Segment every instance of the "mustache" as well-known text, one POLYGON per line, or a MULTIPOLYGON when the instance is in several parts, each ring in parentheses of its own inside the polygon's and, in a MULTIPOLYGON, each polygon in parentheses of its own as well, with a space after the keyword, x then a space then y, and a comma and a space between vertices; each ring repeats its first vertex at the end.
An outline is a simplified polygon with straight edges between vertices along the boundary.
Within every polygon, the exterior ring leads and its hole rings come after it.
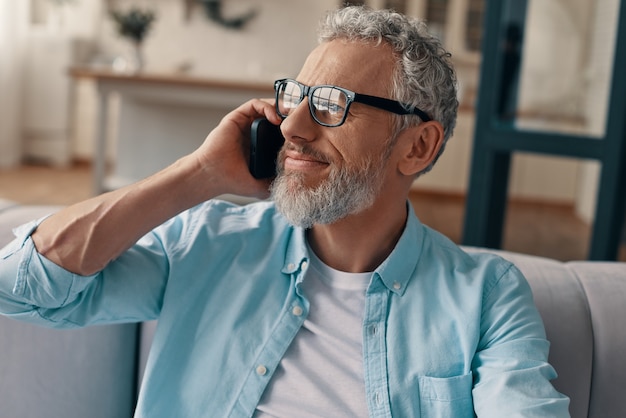
POLYGON ((327 155, 320 151, 314 148, 307 144, 301 145, 297 145, 290 143, 286 142, 280 152, 280 161, 284 160, 287 151, 293 151, 312 158, 318 161, 325 163, 330 163, 331 159, 327 155))

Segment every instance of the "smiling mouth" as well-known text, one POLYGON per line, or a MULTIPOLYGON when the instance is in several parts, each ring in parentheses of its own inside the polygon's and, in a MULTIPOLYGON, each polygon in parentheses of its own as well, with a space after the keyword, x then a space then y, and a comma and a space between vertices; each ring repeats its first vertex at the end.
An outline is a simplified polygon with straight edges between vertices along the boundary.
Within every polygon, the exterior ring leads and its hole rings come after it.
POLYGON ((330 164, 329 160, 326 156, 319 152, 306 147, 299 147, 289 146, 283 150, 284 154, 283 161, 284 166, 291 168, 318 168, 323 166, 327 166, 330 164))

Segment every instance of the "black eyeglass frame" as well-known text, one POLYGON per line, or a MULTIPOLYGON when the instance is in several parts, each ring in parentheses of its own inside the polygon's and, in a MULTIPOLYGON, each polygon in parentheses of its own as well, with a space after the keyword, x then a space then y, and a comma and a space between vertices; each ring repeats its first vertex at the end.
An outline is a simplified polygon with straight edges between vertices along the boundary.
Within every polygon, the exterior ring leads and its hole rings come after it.
POLYGON ((380 97, 357 93, 342 87, 331 85, 327 85, 307 86, 293 79, 286 78, 274 81, 275 99, 275 106, 277 114, 284 119, 288 116, 280 112, 279 105, 279 86, 287 82, 292 82, 299 86, 301 91, 298 105, 306 96, 309 100, 309 110, 312 117, 318 124, 327 127, 337 127, 342 125, 346 120, 350 106, 354 102, 360 103, 400 115, 408 115, 413 114, 419 116, 424 123, 433 120, 427 113, 416 107, 411 110, 407 110, 408 105, 405 105, 398 101, 380 97), (316 89, 327 87, 339 90, 346 95, 346 101, 345 110, 342 118, 337 124, 331 124, 325 123, 317 119, 313 103, 311 99, 316 89))

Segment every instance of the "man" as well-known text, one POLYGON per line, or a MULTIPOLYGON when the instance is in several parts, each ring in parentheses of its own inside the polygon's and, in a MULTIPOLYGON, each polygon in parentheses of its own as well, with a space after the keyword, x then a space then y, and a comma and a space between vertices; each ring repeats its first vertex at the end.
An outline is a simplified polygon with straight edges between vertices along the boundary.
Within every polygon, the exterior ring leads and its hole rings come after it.
POLYGON ((445 52, 421 23, 393 13, 353 7, 329 13, 321 29, 321 44, 310 54, 297 78, 276 81, 276 101, 251 100, 226 116, 198 150, 144 181, 65 209, 40 223, 25 226, 4 253, 0 271, 0 312, 24 319, 59 327, 103 323, 159 319, 136 414, 140 417, 348 417, 452 417, 567 416, 568 401, 548 381, 556 375, 547 361, 548 344, 528 286, 517 269, 502 259, 486 255, 469 255, 418 221, 406 198, 415 177, 431 168, 453 130, 457 106, 454 74, 445 52), (272 200, 240 207, 213 199, 224 193, 267 198, 269 182, 252 179, 247 169, 245 146, 251 121, 262 116, 279 125, 287 141, 280 154, 278 176, 271 186, 272 200))

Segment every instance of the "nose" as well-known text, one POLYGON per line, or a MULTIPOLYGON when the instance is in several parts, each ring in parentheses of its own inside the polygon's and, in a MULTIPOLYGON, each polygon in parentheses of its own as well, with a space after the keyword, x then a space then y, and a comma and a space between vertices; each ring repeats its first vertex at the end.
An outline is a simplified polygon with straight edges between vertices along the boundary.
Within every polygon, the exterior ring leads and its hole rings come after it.
POLYGON ((281 130, 285 139, 294 142, 309 142, 315 139, 317 132, 317 127, 321 127, 315 121, 310 113, 308 99, 306 96, 289 114, 283 121, 281 125, 281 130))

